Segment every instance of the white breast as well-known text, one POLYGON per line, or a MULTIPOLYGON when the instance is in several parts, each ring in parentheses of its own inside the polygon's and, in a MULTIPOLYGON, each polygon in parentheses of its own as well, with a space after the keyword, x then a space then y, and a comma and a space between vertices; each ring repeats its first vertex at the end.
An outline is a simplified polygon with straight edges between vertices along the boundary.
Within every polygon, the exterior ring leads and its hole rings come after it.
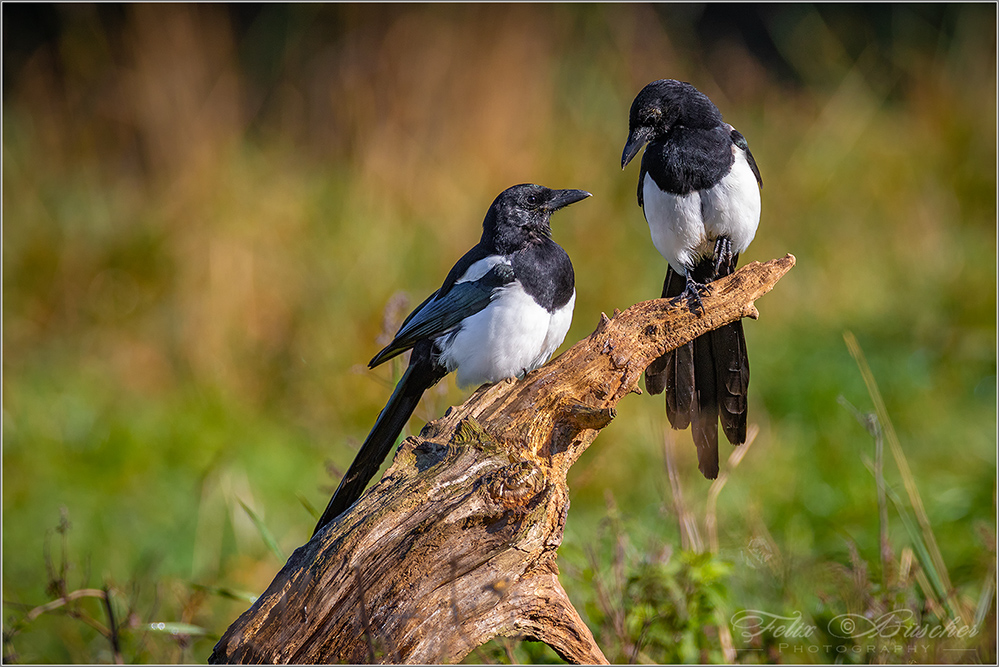
POLYGON ((702 218, 700 193, 695 191, 685 195, 675 195, 662 191, 649 174, 646 174, 643 189, 643 208, 650 230, 654 246, 676 271, 685 276, 687 267, 695 264, 700 255, 700 249, 706 245, 706 236, 702 218))
POLYGON ((701 257, 710 256, 714 251, 714 242, 720 236, 728 236, 736 253, 743 253, 754 238, 759 222, 761 210, 760 190, 743 151, 733 146, 735 161, 730 172, 712 188, 683 195, 675 195, 661 191, 650 175, 646 174, 643 186, 644 210, 654 245, 660 253, 679 274, 686 275, 686 269, 695 265, 701 257))
POLYGON ((705 230, 708 238, 712 241, 720 236, 726 236, 731 240, 733 252, 740 253, 744 252, 753 240, 759 223, 761 212, 761 199, 759 186, 742 150, 733 145, 735 161, 730 172, 715 186, 701 193, 702 210, 705 230))
POLYGON ((465 319, 458 330, 438 339, 437 347, 442 350, 440 358, 449 371, 456 371, 457 385, 464 387, 496 382, 511 377, 520 377, 546 362, 563 341, 570 325, 575 296, 560 310, 552 315, 533 300, 517 282, 496 291, 491 302, 485 309, 465 319))

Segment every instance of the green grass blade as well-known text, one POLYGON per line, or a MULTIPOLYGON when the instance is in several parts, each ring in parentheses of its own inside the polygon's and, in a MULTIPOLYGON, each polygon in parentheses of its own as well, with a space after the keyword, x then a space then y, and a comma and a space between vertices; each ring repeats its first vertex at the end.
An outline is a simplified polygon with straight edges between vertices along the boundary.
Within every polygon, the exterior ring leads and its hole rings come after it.
POLYGON ((207 593, 216 596, 232 600, 245 601, 251 603, 255 602, 258 596, 248 592, 238 590, 223 586, 211 586, 194 583, 189 584, 193 589, 207 593))
POLYGON ((976 609, 974 620, 974 627, 981 627, 993 603, 995 591, 995 573, 994 568, 989 573, 985 584, 982 589, 976 609))
POLYGON ((146 624, 146 628, 151 631, 164 633, 172 635, 199 636, 211 636, 210 632, 204 628, 191 624, 179 622, 152 622, 146 624))
POLYGON ((314 521, 318 521, 321 515, 320 511, 302 494, 300 493, 296 495, 302 505, 310 515, 314 521))
MULTIPOLYGON (((922 538, 923 533, 906 508, 900 497, 891 486, 885 484, 884 492, 895 508, 908 535, 918 562, 926 575, 935 598, 934 602, 942 609, 949 608, 952 615, 956 618, 960 617, 956 609, 952 606, 942 579, 938 572, 928 549, 922 538)), ((875 472, 874 465, 866 455, 863 462, 873 476, 875 472)))
POLYGON ((885 491, 895 508, 908 534, 918 561, 926 574, 937 597, 937 602, 943 608, 947 600, 947 591, 930 555, 928 548, 922 538, 922 532, 913 519, 898 495, 891 486, 885 485, 885 491))
POLYGON ((875 409, 878 421, 895 461, 922 535, 922 541, 941 585, 946 592, 944 596, 952 613, 966 623, 971 622, 952 593, 952 587, 948 572, 934 534, 913 474, 891 421, 876 381, 856 337, 849 331, 844 331, 844 340, 860 371, 875 409))
POLYGON ((238 501, 253 523, 267 547, 273 552, 280 562, 284 563, 288 559, 271 532, 267 527, 259 516, 242 500, 238 498, 238 501))

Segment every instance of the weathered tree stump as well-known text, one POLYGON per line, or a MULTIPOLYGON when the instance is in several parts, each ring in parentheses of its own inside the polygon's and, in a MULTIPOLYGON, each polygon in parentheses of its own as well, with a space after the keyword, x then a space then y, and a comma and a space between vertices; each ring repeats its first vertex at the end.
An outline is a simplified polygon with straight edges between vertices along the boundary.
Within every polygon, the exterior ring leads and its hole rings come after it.
POLYGON ((628 393, 637 392, 640 376, 652 360, 708 331, 742 317, 758 317, 754 301, 770 290, 796 262, 792 255, 762 263, 752 263, 712 285, 700 317, 674 298, 642 302, 610 318, 603 316, 594 333, 551 362, 518 381, 510 380, 482 387, 466 401, 403 442, 385 476, 351 508, 294 553, 259 599, 230 626, 215 647, 209 662, 298 663, 453 663, 495 636, 530 638, 548 643, 564 660, 576 663, 608 662, 559 583, 556 561, 569 505, 566 477, 569 468, 615 416, 615 405, 628 393))

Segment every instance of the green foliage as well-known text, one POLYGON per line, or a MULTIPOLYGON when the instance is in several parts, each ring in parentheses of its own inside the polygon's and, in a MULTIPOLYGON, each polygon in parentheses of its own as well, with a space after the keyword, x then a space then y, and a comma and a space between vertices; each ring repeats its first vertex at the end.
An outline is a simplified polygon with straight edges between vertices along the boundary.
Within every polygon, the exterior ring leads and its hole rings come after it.
POLYGON ((625 625, 629 642, 640 646, 640 654, 652 662, 663 664, 699 662, 723 663, 723 656, 716 635, 708 636, 716 621, 716 613, 723 607, 726 597, 725 580, 731 569, 730 565, 706 553, 681 552, 678 557, 669 559, 666 563, 647 562, 639 564, 634 573, 629 575, 626 591, 626 616, 625 625))
MULTIPOLYGON (((662 398, 633 395, 570 473, 572 504, 560 557, 563 584, 612 660, 815 662, 921 659, 921 654, 868 654, 864 643, 825 634, 829 619, 906 608, 918 626, 957 616, 983 629, 972 641, 934 642, 932 660, 995 660, 996 298, 996 9, 989 4, 709 6, 657 5, 5 5, 3 128, 3 520, 4 656, 28 662, 150 662, 203 662, 217 637, 272 579, 277 558, 302 544, 388 395, 401 367, 363 367, 411 306, 437 288, 447 269, 476 240, 487 203, 504 187, 524 181, 587 189, 596 196, 554 218, 554 233, 577 267, 577 303, 567 345, 591 333, 601 314, 658 295, 664 269, 635 200, 637 168, 619 169, 628 105, 644 83, 667 75, 697 84, 748 139, 764 176, 763 221, 744 262, 795 253, 799 264, 759 305, 761 320, 745 325, 752 364, 750 415, 760 432, 722 489, 700 479, 689 434, 669 435, 676 485, 666 473, 662 398), (813 636, 786 641, 770 632, 744 638, 730 619, 752 609, 818 627, 813 636), (883 471, 872 476, 875 441, 840 399, 895 429, 909 472, 885 451, 883 471), (870 366, 861 374, 842 338, 852 330, 870 366), (883 549, 877 485, 886 486, 888 551, 883 549), (912 485, 917 489, 936 548, 913 505, 912 485)), ((555 662, 550 648, 498 639, 468 659, 501 662, 555 662)), ((423 398, 413 429, 466 397, 448 380, 423 398)))

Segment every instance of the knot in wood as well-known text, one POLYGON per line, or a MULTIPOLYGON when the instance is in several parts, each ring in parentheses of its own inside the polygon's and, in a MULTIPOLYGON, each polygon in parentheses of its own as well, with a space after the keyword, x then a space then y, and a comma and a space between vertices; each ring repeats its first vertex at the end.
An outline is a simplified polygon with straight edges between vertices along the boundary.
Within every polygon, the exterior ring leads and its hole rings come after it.
MULTIPOLYGON (((574 425, 579 429, 593 429, 600 430, 610 423, 616 416, 616 410, 612 407, 594 407, 579 403, 574 403, 565 407, 564 411, 567 421, 574 425)), ((607 392, 603 392, 605 396, 607 392)))
POLYGON ((452 443, 457 444, 466 444, 475 443, 492 442, 493 438, 473 417, 469 416, 461 420, 456 429, 452 438, 452 443))
POLYGON ((490 475, 486 483, 487 492, 492 499, 508 509, 525 505, 539 492, 543 490, 547 483, 543 471, 534 464, 528 461, 521 461, 501 468, 490 475))
POLYGON ((614 354, 610 355, 610 359, 611 365, 615 370, 619 370, 627 368, 631 359, 623 354, 614 354))

